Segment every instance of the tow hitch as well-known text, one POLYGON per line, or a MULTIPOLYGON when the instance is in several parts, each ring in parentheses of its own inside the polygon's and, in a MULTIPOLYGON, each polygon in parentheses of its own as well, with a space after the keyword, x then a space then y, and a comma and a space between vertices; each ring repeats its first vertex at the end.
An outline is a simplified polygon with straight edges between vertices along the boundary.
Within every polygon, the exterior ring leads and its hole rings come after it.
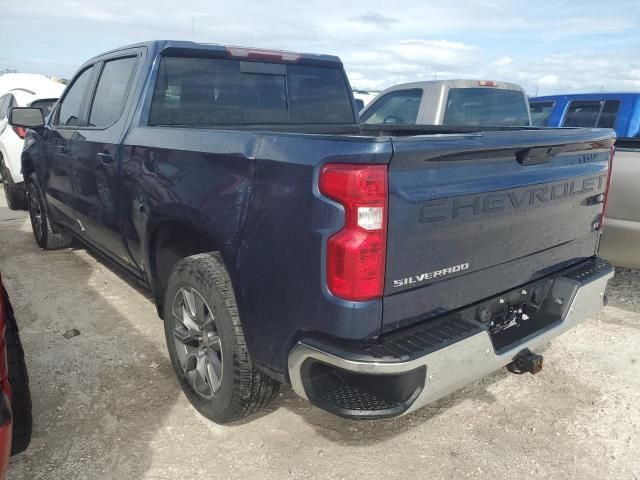
POLYGON ((541 371, 543 366, 543 356, 532 353, 529 353, 520 357, 519 357, 507 366, 507 369, 511 372, 517 374, 522 374, 528 372, 535 375, 541 371))

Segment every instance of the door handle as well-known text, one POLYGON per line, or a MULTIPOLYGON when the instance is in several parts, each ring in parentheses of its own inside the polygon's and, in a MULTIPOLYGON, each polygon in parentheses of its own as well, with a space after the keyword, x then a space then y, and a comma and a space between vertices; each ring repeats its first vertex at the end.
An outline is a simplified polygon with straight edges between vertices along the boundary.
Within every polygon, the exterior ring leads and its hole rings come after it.
POLYGON ((68 146, 64 145, 57 145, 56 150, 60 153, 68 153, 69 149, 68 146))
POLYGON ((97 154, 98 158, 104 163, 111 163, 114 161, 113 157, 110 153, 106 152, 100 152, 98 153, 97 154))

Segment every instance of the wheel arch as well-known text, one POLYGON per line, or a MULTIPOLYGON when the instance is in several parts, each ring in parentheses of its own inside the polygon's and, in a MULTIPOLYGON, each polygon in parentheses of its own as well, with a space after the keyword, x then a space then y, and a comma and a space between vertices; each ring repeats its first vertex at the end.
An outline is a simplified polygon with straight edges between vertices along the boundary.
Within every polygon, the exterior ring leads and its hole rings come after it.
POLYGON ((35 172, 34 162, 33 161, 30 154, 27 152, 23 152, 21 156, 21 168, 23 177, 25 181, 29 178, 31 174, 35 172))
POLYGON ((164 294, 169 276, 175 264, 181 259, 192 255, 214 251, 220 252, 221 244, 208 232, 191 221, 181 218, 163 217, 151 222, 146 244, 146 258, 147 272, 158 309, 160 315, 164 301, 164 294))

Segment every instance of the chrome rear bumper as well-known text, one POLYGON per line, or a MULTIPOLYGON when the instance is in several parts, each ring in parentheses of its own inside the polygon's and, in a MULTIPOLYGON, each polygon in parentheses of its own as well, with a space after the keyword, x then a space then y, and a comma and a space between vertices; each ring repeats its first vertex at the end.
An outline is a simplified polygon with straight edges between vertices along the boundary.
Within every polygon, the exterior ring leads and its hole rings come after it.
MULTIPOLYGON (((594 315, 603 307, 604 295, 607 282, 613 275, 613 268, 607 264, 594 278, 588 278, 581 282, 563 319, 555 323, 550 327, 525 339, 513 348, 497 353, 487 330, 480 331, 450 345, 409 361, 392 362, 384 361, 355 360, 324 351, 316 346, 307 345, 304 341, 299 342, 291 351, 288 360, 289 375, 292 387, 298 395, 315 403, 308 395, 309 379, 303 377, 308 370, 304 368, 305 363, 310 361, 333 367, 341 371, 367 375, 386 376, 402 374, 422 369, 420 375, 424 374, 424 381, 420 390, 407 401, 405 407, 396 415, 408 413, 437 400, 507 365, 524 353, 534 351, 554 338, 594 315)), ((375 416, 343 414, 342 416, 353 418, 357 417, 372 418, 394 416, 394 414, 375 416)))

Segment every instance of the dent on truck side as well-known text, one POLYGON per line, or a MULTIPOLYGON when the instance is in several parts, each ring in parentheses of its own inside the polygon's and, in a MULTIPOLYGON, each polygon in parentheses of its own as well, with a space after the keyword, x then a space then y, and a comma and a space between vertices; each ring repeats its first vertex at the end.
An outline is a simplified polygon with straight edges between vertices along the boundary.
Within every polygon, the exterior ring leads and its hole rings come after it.
POLYGON ((288 135, 284 134, 264 134, 256 153, 254 184, 240 251, 237 260, 238 287, 236 291, 242 320, 253 361, 259 365, 284 374, 289 350, 302 335, 309 332, 346 339, 362 340, 379 334, 382 318, 382 301, 348 302, 332 296, 327 290, 325 276, 325 245, 329 236, 343 226, 343 208, 320 195, 317 188, 317 178, 321 166, 329 162, 352 163, 388 163, 393 149, 388 140, 326 136, 288 135))
POLYGON ((235 277, 234 265, 252 176, 252 158, 257 136, 251 133, 233 133, 208 130, 184 130, 179 128, 135 127, 130 133, 122 150, 122 192, 124 207, 123 231, 127 247, 133 260, 141 267, 152 284, 157 273, 154 269, 153 238, 159 227, 167 222, 172 222, 177 229, 184 229, 185 240, 195 232, 199 232, 208 239, 209 245, 219 251, 224 259, 233 281, 235 277))

